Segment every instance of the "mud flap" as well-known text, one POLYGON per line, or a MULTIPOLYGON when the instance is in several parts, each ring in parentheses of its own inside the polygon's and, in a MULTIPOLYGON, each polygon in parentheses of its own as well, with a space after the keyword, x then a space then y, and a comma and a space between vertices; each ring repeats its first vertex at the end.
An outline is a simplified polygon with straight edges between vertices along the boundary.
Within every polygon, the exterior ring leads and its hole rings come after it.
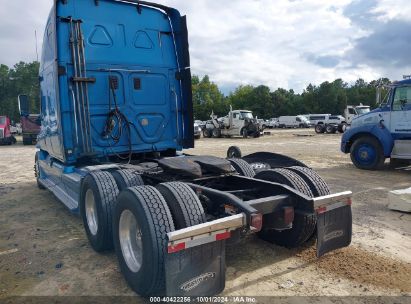
POLYGON ((351 207, 349 204, 317 215, 317 257, 320 257, 333 250, 348 246, 351 242, 352 232, 352 218, 351 207))
POLYGON ((224 290, 225 286, 225 241, 222 240, 186 249, 175 253, 167 254, 165 266, 166 280, 166 290, 167 296, 212 296, 218 294, 224 290))

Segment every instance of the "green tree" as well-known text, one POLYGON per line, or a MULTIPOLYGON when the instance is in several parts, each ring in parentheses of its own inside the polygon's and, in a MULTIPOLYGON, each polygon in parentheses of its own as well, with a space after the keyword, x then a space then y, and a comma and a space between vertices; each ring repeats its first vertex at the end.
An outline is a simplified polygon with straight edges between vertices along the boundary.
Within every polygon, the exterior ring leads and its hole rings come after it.
POLYGON ((15 65, 12 69, 5 65, 0 65, 0 115, 7 115, 15 122, 19 121, 19 115, 17 97, 20 94, 24 94, 28 95, 30 100, 32 113, 39 113, 39 84, 38 79, 39 63, 37 62, 28 63, 20 62, 15 65))
POLYGON ((220 116, 227 114, 229 107, 226 102, 224 96, 221 92, 216 84, 210 81, 209 76, 205 75, 200 81, 199 77, 194 75, 192 78, 193 106, 195 119, 206 120, 210 118, 210 114, 214 111, 214 113, 220 116))

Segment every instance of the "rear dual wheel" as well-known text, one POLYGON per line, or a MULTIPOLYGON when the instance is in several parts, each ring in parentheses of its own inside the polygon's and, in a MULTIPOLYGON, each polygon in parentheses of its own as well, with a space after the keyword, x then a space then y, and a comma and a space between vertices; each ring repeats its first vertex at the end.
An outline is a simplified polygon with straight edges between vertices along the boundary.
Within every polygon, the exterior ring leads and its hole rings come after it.
POLYGON ((132 290, 142 296, 150 296, 154 295, 159 296, 165 294, 165 257, 167 253, 167 233, 174 231, 174 223, 169 209, 166 202, 160 193, 154 187, 148 186, 143 186, 139 187, 131 187, 121 192, 116 203, 113 214, 113 236, 115 249, 121 271, 132 290))
MULTIPOLYGON (((286 185, 310 197, 314 197, 326 195, 330 193, 328 186, 322 178, 314 171, 308 168, 296 166, 294 167, 269 170, 262 171, 256 174, 255 178, 278 183, 286 185)), ((316 224, 316 214, 314 213, 310 214, 297 212, 295 214, 292 228, 280 231, 272 229, 263 229, 259 234, 260 237, 265 240, 279 245, 291 248, 301 246, 315 234, 316 224)))
POLYGON ((144 185, 144 182, 140 174, 136 173, 134 170, 128 169, 121 169, 123 170, 119 170, 111 172, 112 176, 113 176, 120 191, 124 190, 130 187, 139 186, 140 186, 144 185))
POLYGON ((130 287, 137 293, 143 296, 159 296, 165 294, 165 259, 167 252, 167 233, 179 229, 188 227, 206 222, 205 212, 198 197, 188 185, 180 182, 158 184, 156 188, 150 186, 132 187, 122 192, 119 197, 114 212, 113 222, 114 232, 114 243, 121 271, 130 287))
POLYGON ((113 249, 112 219, 112 215, 114 207, 119 191, 115 179, 109 172, 99 171, 95 171, 90 173, 84 178, 81 189, 79 207, 87 237, 93 249, 98 252, 113 249))

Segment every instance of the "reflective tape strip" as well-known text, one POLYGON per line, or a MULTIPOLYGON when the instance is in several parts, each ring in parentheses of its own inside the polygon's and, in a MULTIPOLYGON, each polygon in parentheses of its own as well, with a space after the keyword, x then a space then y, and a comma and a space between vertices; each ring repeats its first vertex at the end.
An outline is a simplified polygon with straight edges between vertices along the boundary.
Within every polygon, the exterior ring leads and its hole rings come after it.
POLYGON ((342 207, 349 205, 353 204, 352 203, 351 199, 349 198, 350 199, 346 199, 346 201, 337 202, 333 204, 324 206, 321 206, 316 209, 316 211, 318 214, 322 214, 329 211, 342 207))
POLYGON ((209 243, 217 241, 219 241, 227 239, 231 237, 231 232, 226 230, 222 231, 218 231, 210 234, 206 234, 198 236, 194 238, 192 238, 181 240, 177 242, 169 242, 168 245, 168 253, 173 253, 190 248, 191 248, 209 243))

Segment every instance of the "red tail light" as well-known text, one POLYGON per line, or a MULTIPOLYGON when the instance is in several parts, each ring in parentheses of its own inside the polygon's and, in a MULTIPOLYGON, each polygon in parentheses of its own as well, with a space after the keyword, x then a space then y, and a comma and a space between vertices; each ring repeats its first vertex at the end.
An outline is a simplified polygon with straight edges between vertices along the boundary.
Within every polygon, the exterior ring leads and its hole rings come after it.
POLYGON ((287 225, 291 224, 294 220, 294 208, 292 207, 285 207, 283 208, 284 212, 284 223, 287 225))
POLYGON ((263 222, 263 215, 259 213, 256 213, 251 215, 251 224, 250 222, 251 229, 254 233, 255 232, 261 231, 263 222))

